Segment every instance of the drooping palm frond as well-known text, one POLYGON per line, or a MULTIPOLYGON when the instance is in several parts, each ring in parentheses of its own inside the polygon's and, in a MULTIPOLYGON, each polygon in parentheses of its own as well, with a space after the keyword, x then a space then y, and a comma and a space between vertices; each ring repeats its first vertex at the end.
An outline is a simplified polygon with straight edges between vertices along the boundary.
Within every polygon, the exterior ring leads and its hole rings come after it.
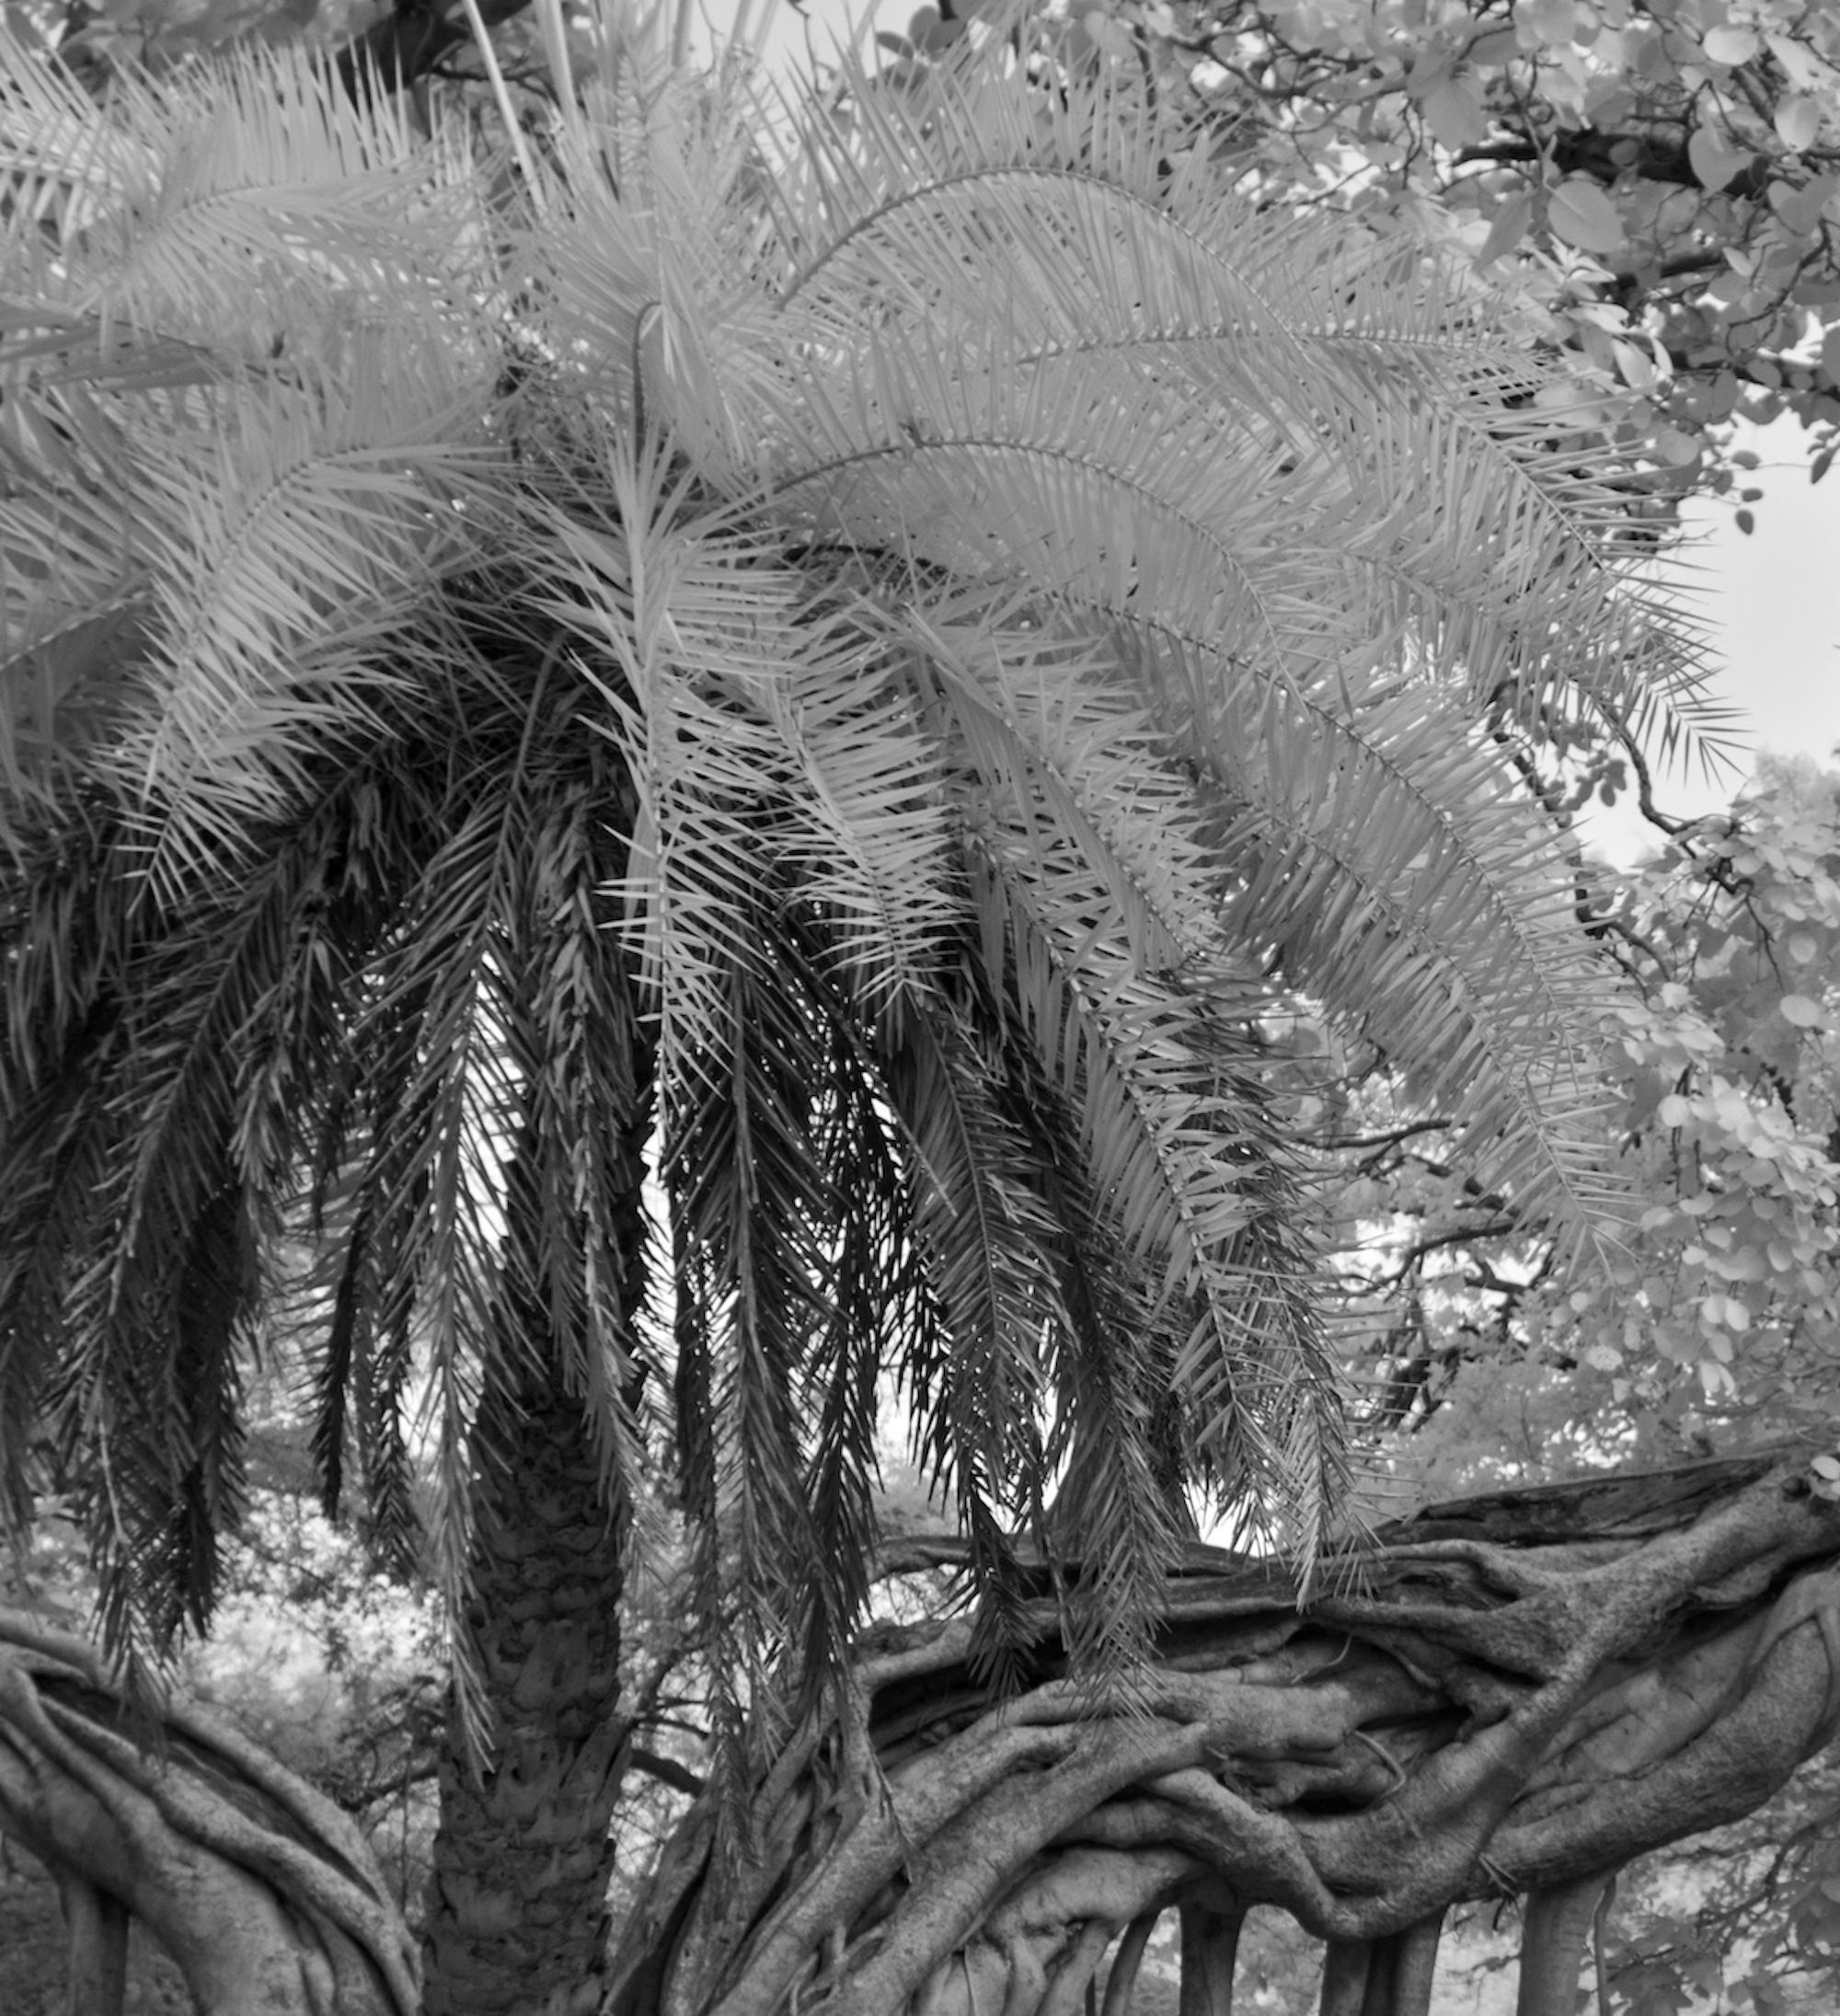
POLYGON ((301 755, 342 734, 362 741, 382 726, 367 719, 369 692, 386 674, 390 632, 454 558, 456 530, 452 501, 431 493, 431 458, 456 479, 466 466, 475 401, 424 365, 431 346, 374 343, 359 332, 339 373, 220 397, 198 434, 162 435, 135 455, 146 565, 155 586, 150 664, 114 751, 124 789, 148 794, 160 808, 155 874, 192 872, 201 855, 235 847, 238 833, 297 798, 301 755))
MULTIPOLYGON (((693 510, 694 480, 657 453, 631 464, 616 450, 608 468, 607 524, 599 527, 546 513, 537 530, 569 561, 554 615, 608 661, 603 732, 614 740, 639 798, 630 891, 646 981, 657 993, 666 1059, 703 1055, 727 1023, 727 976, 751 943, 748 894, 771 864, 784 863, 829 918, 833 952, 868 1005, 927 998, 937 941, 954 916, 943 881, 947 832, 934 755, 915 732, 910 697, 849 604, 790 563, 780 542, 735 524, 732 508, 693 510)), ((555 564, 539 546, 533 565, 555 564)))
MULTIPOLYGON (((112 1637, 143 1662, 181 1619, 201 1620, 214 1580, 218 1535, 235 1521, 241 1470, 238 1395, 259 1303, 260 1252, 270 1231, 264 1190, 247 1174, 272 1144, 242 1132, 258 1096, 244 1076, 238 1035, 261 1012, 285 956, 288 914, 316 866, 307 848, 282 849, 248 883, 179 918, 147 899, 121 908, 107 952, 85 975, 86 939, 115 906, 135 855, 119 829, 98 851, 105 885, 91 890, 91 912, 26 910, 14 919, 14 1006, 48 1009, 32 1038, 12 1043, 6 1079, 4 1169, 9 1186, 7 1265, 0 1276, 0 1331, 21 1435, 42 1434, 54 1473, 87 1499, 112 1637)), ((74 852, 78 835, 65 831, 43 844, 74 852)))
POLYGON ((73 712, 114 700, 107 742, 120 790, 139 795, 157 836, 154 871, 182 874, 289 801, 299 765, 344 722, 360 737, 392 625, 460 552, 454 507, 487 448, 480 429, 498 365, 498 341, 482 311, 493 278, 474 176, 448 144, 424 141, 401 108, 355 106, 328 73, 297 58, 250 56, 226 67, 123 86, 100 106, 8 43, 0 121, 16 181, 49 191, 35 229, 8 236, 0 304, 0 778, 23 778, 33 743, 69 739, 73 712))
POLYGON ((1265 1019, 1296 989, 1363 1036, 1462 1123, 1461 1151, 1525 1214, 1590 1238, 1604 1215, 1582 1028, 1614 982, 1575 930, 1559 855, 1496 739, 1583 717, 1693 725, 1692 652, 1622 535, 1612 470, 1551 444, 1553 374, 1500 336, 1486 295, 1415 249, 1250 213, 1131 78, 1101 69, 1045 93, 975 34, 914 99, 858 75, 828 104, 761 117, 734 72, 711 87, 614 30, 510 179, 463 120, 431 132, 292 55, 201 65, 95 107, 0 43, 0 118, 14 202, 0 274, 0 797, 7 1177, 0 1192, 0 1381, 14 1466, 44 1420, 69 1464, 124 1464, 134 1488, 99 1509, 120 1631, 209 1607, 212 1532, 236 1493, 236 1359, 271 1228, 310 1215, 328 1244, 314 1443, 332 1497, 354 1465, 389 1543, 407 1545, 412 1461, 432 1467, 436 1556, 457 1618, 500 1403, 560 1390, 592 1422, 610 1517, 658 1453, 648 1409, 668 1380, 708 1642, 764 1711, 788 1665, 822 1678, 863 1602, 878 1391, 891 1379, 972 1538, 995 1665, 1020 1582, 1010 1528, 1027 1524, 1064 1565, 1073 1642, 1099 1666, 1128 1661, 1198 1492, 1308 1559, 1346 1483, 1310 1181, 1272 1100, 1265 1019), (648 1264, 639 1180, 655 1114, 673 1278, 648 1264))
MULTIPOLYGON (((731 1483, 742 1584, 756 1596, 777 1586, 776 1563, 859 1551, 859 1535, 801 1528, 785 1491, 808 1457, 784 1411, 806 1349, 823 1346, 826 1272, 859 1238, 863 1195, 834 1196, 805 1105, 764 1096, 746 1045, 758 1029, 782 1028, 781 1057, 814 1042, 814 1015, 858 1026, 876 1053, 899 1052, 928 1020, 967 1012, 940 953, 963 940, 970 860, 948 875, 941 814, 948 797, 997 789, 1017 817, 1040 824, 1043 873, 1074 829, 1075 884, 1058 894, 1059 944, 1035 916, 1006 929, 1002 903, 966 920, 991 963, 981 993, 1041 1054, 1070 1111, 1087 1114, 1066 1139, 1034 1138, 1036 1200, 1021 1220, 1050 1244, 1021 1269, 1055 1284, 1032 1326, 1087 1340, 1052 1405, 1058 1434, 1029 1444, 1005 1430, 965 1457, 967 1479, 996 1465, 999 1495, 1013 1510, 1042 1493, 1067 1451, 1068 1423, 1123 1382, 1134 1398, 1088 1438, 1108 1463, 1136 1451, 1138 1481, 1148 1476, 1154 1396, 1178 1354, 1153 1349, 1158 1302, 1203 1300, 1225 1333, 1244 1284, 1228 1254, 1242 1216, 1244 1170, 1271 1143, 1249 1138, 1236 1158, 1220 1152, 1221 1089, 1186 1046, 1194 1014, 1173 1006, 1165 1028, 1125 1034, 1143 1011, 1126 969, 1104 973, 1093 944, 1124 922, 1148 962, 1179 964, 1216 932, 1177 812, 1194 793, 1161 771, 1148 738, 1116 721, 1091 667, 1041 664, 1034 745, 960 676, 948 704, 937 676, 953 654, 938 633, 900 632, 871 607, 857 612, 840 652, 826 650, 828 628, 851 613, 805 596, 775 638, 775 575, 758 555, 641 508, 627 472, 617 538, 567 531, 577 600, 556 605, 586 643, 619 646, 618 676, 649 703, 616 711, 624 754, 651 812, 639 827, 658 863, 634 926, 661 1002, 666 1112, 679 1096, 704 1117, 682 1123, 667 1170, 699 1236, 693 1251, 719 1247, 761 1198, 777 1199, 765 1223, 795 1228, 800 1259, 768 1267, 772 1243, 758 1232, 680 1291, 697 1311, 713 1296, 723 1319, 719 1340, 692 1322, 680 1377, 695 1386, 689 1417, 756 1423, 765 1446, 738 1446, 731 1483), (764 1006, 738 1018, 721 976, 753 972, 778 927, 757 913, 763 893, 813 920, 824 949, 804 987, 771 963, 793 1011, 783 1025, 764 1006), (1091 1188, 1126 1213, 1117 1267, 1099 1264, 1096 1213, 1070 1227, 1073 1160, 1092 1164, 1091 1188), (626 640, 634 634, 670 639, 650 664, 626 640), (1121 862, 1104 827, 1127 831, 1135 855, 1121 862), (700 962, 673 975, 673 934, 700 962), (760 1338, 788 1341, 793 1355, 774 1363, 760 1338), (718 1405, 722 1378, 753 1399, 718 1405), (1026 1450, 1033 1484, 1006 1473, 1026 1450), (1167 1085, 1155 1081, 1162 1048, 1173 1051, 1167 1085), (903 895, 897 922, 883 926, 891 892, 903 895), (1076 1296, 1069 1254, 1087 1256, 1076 1296), (747 1482, 775 1477, 781 1496, 747 1482)), ((1179 1536, 1164 1499, 1121 1486, 1094 1500, 1096 1532, 1122 1506, 1132 1573, 1101 1572, 1100 1641, 1142 1615, 1179 1536)), ((1287 1499, 1294 1479, 1267 1467, 1236 1475, 1234 1489, 1287 1499)), ((1037 1409, 1052 1383, 1041 1345, 1013 1335, 983 1347, 1042 1358, 1037 1409)), ((1241 1422, 1209 1431, 1217 1449, 1254 1446, 1241 1422)), ((921 1250, 947 1271, 959 1265, 951 1239, 921 1250)), ((804 1088, 821 1081, 811 1062, 780 1079, 804 1088)), ((1265 994, 1248 985, 1240 1012, 1263 1007, 1265 994)), ((894 1339, 891 1363, 923 1348, 894 1339)))
POLYGON ((1271 223, 1236 213, 1202 158, 1104 78, 1047 112, 1025 80, 985 66, 909 111, 885 95, 868 98, 860 134, 811 128, 805 202, 785 227, 786 383, 763 433, 812 443, 777 477, 775 500, 837 536, 900 548, 958 572, 1026 582, 1077 636, 1099 625, 1144 706, 1221 788, 1241 940, 1334 1010, 1377 1025, 1388 1050, 1440 1086, 1466 1090, 1471 1150, 1497 1148, 1499 1179, 1581 1230, 1603 1203, 1570 1169, 1568 1111, 1590 1105, 1564 1084, 1582 989, 1601 985, 1568 929, 1545 927, 1561 864, 1503 786, 1500 757, 1478 734, 1478 697, 1625 713, 1654 697, 1628 668, 1644 648, 1683 669, 1661 699, 1691 713, 1690 652, 1606 531, 1621 501, 1588 467, 1563 477, 1511 409, 1541 383, 1536 365, 1478 326, 1477 304, 1432 261, 1329 241, 1302 262, 1271 223))
MULTIPOLYGON (((855 79, 846 121, 822 114, 801 127, 770 197, 771 236, 734 218, 735 156, 715 147, 686 178, 682 109, 660 117, 659 152, 673 167, 628 221, 618 257, 648 272, 631 340, 606 367, 623 409, 663 417, 692 468, 813 555, 852 554, 869 605, 906 623, 919 722, 975 782, 960 812, 960 846, 1012 820, 1009 898, 981 931, 996 991, 1048 1057, 1110 1181, 1107 1209, 1137 1214, 1138 1258, 1182 1246, 1205 1309, 1169 1362, 1207 1388, 1230 1479, 1329 1476, 1304 1257, 1218 1148, 1227 1112, 1256 1108, 1252 1063, 1216 1109, 1179 1052, 1193 1032, 1182 992, 1221 1004, 1222 975, 1281 974, 1373 1041, 1422 1094, 1452 1103, 1466 1153, 1527 1212, 1589 1239, 1609 1209, 1582 1035, 1610 981, 1575 933, 1561 856, 1514 789, 1489 722, 1503 705, 1525 726, 1594 710, 1690 732, 1696 720, 1693 649, 1649 578, 1607 467, 1551 443, 1551 373, 1495 333, 1486 296, 1425 255, 1345 234, 1298 250, 1296 221, 1253 217, 1222 190, 1195 138, 1163 123, 1121 76, 1073 80, 1056 103, 983 54, 909 99, 855 79), (1110 824, 1061 778, 1080 770, 1094 799, 1111 747, 1096 731, 1075 759, 1053 742, 1078 712, 1056 659, 1091 659, 1129 790, 1110 824), (1143 862, 1181 817, 1192 860, 1176 925, 1161 919, 1143 862), (926 613, 982 597, 968 628, 997 668, 979 685, 926 613), (1149 964, 1179 983, 1166 1008, 1122 1013, 1113 989, 1149 964), (1236 1303, 1298 1380, 1235 1364, 1236 1303), (1062 952, 1031 908, 1057 889, 1053 867, 1094 878, 1064 889, 1062 952), (1052 684, 1067 714, 1017 714, 1052 684)), ((610 262, 566 214, 546 237, 556 297, 573 317, 610 262)), ((624 99, 623 145, 641 152, 645 117, 624 99)))

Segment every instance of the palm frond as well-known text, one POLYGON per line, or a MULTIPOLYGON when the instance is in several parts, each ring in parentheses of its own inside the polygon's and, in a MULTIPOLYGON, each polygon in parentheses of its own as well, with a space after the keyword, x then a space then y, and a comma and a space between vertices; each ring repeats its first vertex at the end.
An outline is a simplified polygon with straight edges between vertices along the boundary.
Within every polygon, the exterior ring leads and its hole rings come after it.
POLYGON ((699 1599, 706 1615, 727 1622, 748 1656, 749 1698, 768 1705, 778 1697, 767 1661, 776 1648, 799 1642, 802 1606, 829 1581, 801 1482, 805 1468, 803 1421, 795 1402, 808 1339, 822 1320, 826 1270, 817 1234, 836 1214, 811 1192, 830 1179, 811 1149, 812 1098, 822 1080, 811 1021, 781 989, 739 971, 732 978, 728 1041, 707 1054, 698 1071, 665 1083, 663 1175, 678 1227, 677 1398, 686 1495, 693 1517, 699 1599))
POLYGON ((438 347, 357 343, 344 380, 225 392, 208 432, 155 437, 139 456, 141 507, 159 590, 148 667, 113 752, 122 786, 148 803, 154 874, 188 874, 213 850, 235 847, 239 829, 274 816, 299 788, 304 757, 333 738, 377 732, 371 707, 388 679, 388 646, 461 547, 454 491, 470 472, 473 397, 426 364, 438 347))
POLYGON ((646 1221, 640 1199, 651 1110, 652 1060, 612 897, 625 867, 623 836, 597 843, 598 812, 610 796, 586 789, 546 808, 529 846, 525 881, 513 897, 507 964, 535 976, 529 1004, 514 1000, 507 1041, 523 1086, 524 1145, 512 1169, 523 1187, 506 1186, 507 1219, 527 1225, 529 1278, 523 1284, 558 1342, 562 1386, 582 1406, 600 1446, 602 1474, 611 1502, 645 1472, 644 1434, 636 1409, 643 1374, 634 1321, 645 1303, 646 1221))
POLYGON ((360 104, 328 66, 305 49, 264 50, 248 45, 208 65, 175 67, 159 77, 123 75, 104 105, 89 103, 10 38, 0 48, 8 167, 14 177, 58 196, 53 215, 41 202, 37 233, 15 232, 8 247, 40 295, 136 329, 196 339, 221 351, 226 339, 252 363, 287 325, 270 321, 273 311, 328 294, 423 290, 431 307, 440 280, 455 270, 454 251, 477 223, 464 164, 444 134, 430 144, 407 105, 376 96, 360 104))
POLYGON ((871 1014, 894 998, 924 1006, 937 943, 953 924, 936 757, 917 725, 904 685, 843 598, 818 594, 771 538, 737 528, 732 512, 694 513, 684 477, 655 454, 647 463, 613 464, 611 532, 569 517, 549 527, 572 565, 553 611, 604 660, 603 732, 615 743, 639 797, 626 892, 644 976, 661 1014, 661 1067, 666 1081, 720 1042, 728 1022, 727 974, 749 958, 753 922, 736 897, 784 868, 827 914, 833 957, 871 1014))
MULTIPOLYGON (((1129 1662, 1196 1492, 1307 1561, 1346 1487, 1343 1431, 1326 1341, 1317 1200, 1271 1096, 1264 1019, 1300 993, 1457 1120, 1459 1152, 1521 1212, 1584 1239, 1611 1214, 1581 1036, 1614 982, 1579 934, 1563 861, 1506 752, 1596 719, 1664 741, 1697 731, 1694 650, 1629 524, 1616 470, 1566 433, 1564 377, 1502 339, 1488 295, 1416 247, 1256 213, 1225 186, 1206 144, 1117 67, 1045 91, 997 61, 947 62, 913 102, 855 76, 848 98, 763 118, 736 70, 706 89, 673 66, 659 22, 603 38, 595 73, 509 197, 492 148, 289 54, 190 66, 92 105, 10 43, 0 55, 0 1398, 123 1469, 98 1519, 119 1630, 153 1638, 184 1610, 237 1492, 236 1381, 265 1240, 293 1212, 326 1239, 314 1437, 330 1497, 355 1459, 383 1541, 408 1552, 413 1466, 430 1460, 436 1564, 455 1625, 508 1405, 554 1392, 592 1417, 611 1517, 654 1457, 644 1300, 662 1301, 638 1203, 650 1113, 664 1132, 682 1496, 728 1724, 834 1665, 863 1598, 878 1380, 899 1378, 925 1458, 949 1480, 987 1601, 980 1645, 1000 1665, 1025 1578, 1009 1526, 1031 1526, 1064 1580, 1075 1645, 1101 1670, 1129 1662)), ((483 1695, 460 1630, 462 1708, 479 1727, 483 1695)))
MULTIPOLYGON (((1042 1432, 1052 1407, 1044 1340, 1071 1322, 1056 1258, 1066 1240, 1037 1188, 1040 1161, 1018 1118, 1006 1113, 1006 1077, 985 1048, 991 1033, 967 1017, 916 1021, 887 1061, 888 1097, 911 1146, 909 1224, 926 1266, 926 1293, 903 1332, 894 1367, 905 1387, 915 1451, 955 1496, 960 1520, 977 1546, 1015 1526, 1036 1524, 1050 1480, 1042 1432)), ((978 1563, 983 1573, 996 1574, 1001 1556, 978 1563)))

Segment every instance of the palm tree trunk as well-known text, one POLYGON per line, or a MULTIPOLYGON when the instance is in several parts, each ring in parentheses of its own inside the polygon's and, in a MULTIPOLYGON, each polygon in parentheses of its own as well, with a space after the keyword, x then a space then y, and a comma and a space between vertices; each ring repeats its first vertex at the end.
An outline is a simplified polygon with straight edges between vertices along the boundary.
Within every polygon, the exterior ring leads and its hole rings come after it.
MULTIPOLYGON (((555 1116, 535 1100, 505 1173, 505 1293, 475 1435, 474 1520, 466 1628, 482 1682, 489 1752, 482 1763, 468 1742, 452 1686, 440 1770, 440 1807, 423 1924, 422 2016, 592 2016, 605 1963, 607 1897, 615 1855, 610 1828, 630 1728, 620 1713, 621 1607, 630 1479, 610 1474, 556 1321, 570 1319, 558 1277, 573 1274, 591 1232, 566 1184, 543 1177, 555 1116)), ((635 987, 618 940, 608 931, 594 941, 608 962, 598 974, 600 1068, 616 1089, 601 1123, 613 1160, 600 1237, 611 1238, 619 1321, 629 1327, 643 1303, 647 1222, 643 1188, 656 1068, 655 1047, 635 1008, 635 987)), ((512 1048, 533 1061, 544 1057, 543 994, 535 983, 512 1048)), ((533 974, 555 963, 555 948, 540 932, 524 955, 533 974)))
POLYGON ((581 1402, 558 1388, 523 1391, 501 1407, 497 1440, 503 1459, 477 1517, 469 1624, 495 1722, 493 1753, 484 1771, 474 1770, 452 1698, 440 1775, 440 1813, 423 1933, 424 2016, 557 2016, 593 2007, 604 1944, 606 1899, 615 1855, 609 1828, 626 1731, 618 1716, 622 1522, 608 1505, 581 1402))

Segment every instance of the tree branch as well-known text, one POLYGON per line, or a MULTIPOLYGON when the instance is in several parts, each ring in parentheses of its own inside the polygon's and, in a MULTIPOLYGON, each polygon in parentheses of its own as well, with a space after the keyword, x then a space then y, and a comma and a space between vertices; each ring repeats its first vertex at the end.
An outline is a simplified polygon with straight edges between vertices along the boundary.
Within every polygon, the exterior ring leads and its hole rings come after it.
MULTIPOLYGON (((368 95, 374 79, 388 94, 398 93, 435 70, 454 49, 469 40, 469 29, 451 18, 437 0, 398 0, 393 10, 342 47, 334 65, 349 95, 356 101, 368 95)), ((529 0, 482 0, 481 16, 489 27, 499 25, 523 10, 529 0)))

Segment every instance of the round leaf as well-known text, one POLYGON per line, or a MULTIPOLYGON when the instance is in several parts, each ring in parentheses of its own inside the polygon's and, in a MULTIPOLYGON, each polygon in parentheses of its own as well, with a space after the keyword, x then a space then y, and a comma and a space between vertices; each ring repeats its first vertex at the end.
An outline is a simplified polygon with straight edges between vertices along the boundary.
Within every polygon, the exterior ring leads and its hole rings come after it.
POLYGON ((1104 54, 1114 58, 1129 55, 1133 45, 1131 31, 1125 24, 1100 9, 1095 8, 1081 14, 1079 24, 1093 45, 1104 54))
POLYGON ((1472 79, 1446 76, 1432 88, 1422 102, 1427 122, 1440 144, 1454 153, 1480 144, 1487 136, 1488 123, 1479 89, 1472 79))
POLYGON ((1561 45, 1573 40, 1578 26, 1578 11, 1573 0, 1523 0, 1516 17, 1527 21, 1540 40, 1549 45, 1561 45))
POLYGON ((1620 250, 1625 240, 1621 218, 1607 193, 1595 183, 1581 178, 1573 178, 1560 183, 1551 193, 1548 225, 1556 237, 1582 250, 1606 253, 1620 250))
POLYGON ((1533 201, 1530 194, 1523 193, 1507 200, 1496 214, 1487 237, 1477 256, 1478 265, 1485 265, 1512 250, 1525 235, 1533 218, 1533 201))
POLYGON ((1816 99, 1807 95, 1794 95, 1784 98, 1776 109, 1775 121, 1777 132, 1786 146, 1799 152, 1811 146, 1818 136, 1821 123, 1820 107, 1816 99))
POLYGON ((1738 65, 1748 62, 1758 53, 1759 40, 1755 30, 1748 27, 1728 25, 1712 29, 1703 37, 1703 45, 1708 55, 1716 63, 1727 65, 1738 65))
POLYGON ((1712 128, 1701 126, 1696 128, 1688 143, 1689 161, 1695 175, 1704 189, 1712 193, 1725 189, 1747 164, 1748 156, 1726 144, 1726 140, 1712 128))
POLYGON ((1822 1011, 1818 1003, 1803 994, 1792 993, 1781 997, 1780 1010, 1785 1020, 1799 1028, 1812 1028, 1822 1021, 1822 1011))

